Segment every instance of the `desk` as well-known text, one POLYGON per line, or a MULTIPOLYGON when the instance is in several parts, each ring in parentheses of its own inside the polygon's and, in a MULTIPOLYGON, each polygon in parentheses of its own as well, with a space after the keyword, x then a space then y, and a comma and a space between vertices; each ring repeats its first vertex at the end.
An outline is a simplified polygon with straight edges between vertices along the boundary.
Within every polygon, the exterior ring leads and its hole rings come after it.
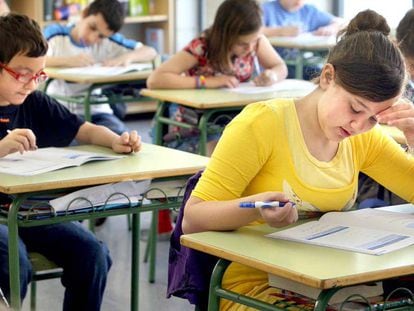
MULTIPOLYGON (((20 292, 18 249, 18 226, 35 226, 47 224, 118 215, 123 214, 132 214, 132 252, 131 291, 131 310, 138 310, 139 251, 139 212, 152 211, 166 207, 155 205, 145 205, 132 208, 127 208, 109 210, 87 214, 79 214, 53 217, 40 220, 18 220, 18 206, 27 196, 34 192, 59 190, 64 188, 81 187, 130 180, 138 180, 156 178, 191 175, 206 166, 208 158, 197 155, 150 144, 143 144, 142 150, 138 153, 113 161, 101 161, 85 164, 79 167, 69 168, 28 177, 0 174, 0 192, 7 194, 13 194, 17 195, 10 209, 7 219, 1 217, 0 222, 7 223, 9 231, 9 256, 11 299, 12 310, 20 310, 20 292)), ((80 146, 82 150, 97 152, 114 153, 108 149, 94 146, 80 146)))
POLYGON ((225 89, 191 89, 157 90, 143 89, 141 92, 142 95, 153 98, 159 101, 157 110, 154 117, 155 125, 155 143, 161 146, 162 142, 163 125, 167 124, 179 126, 185 128, 191 128, 194 126, 187 123, 175 121, 169 118, 167 114, 167 102, 175 103, 198 110, 201 116, 197 126, 200 132, 199 145, 199 154, 205 155, 206 153, 208 122, 213 115, 218 113, 239 112, 242 108, 250 103, 273 98, 285 98, 300 97, 305 95, 315 88, 315 85, 307 81, 296 81, 298 87, 287 89, 274 91, 265 93, 247 94, 243 94, 229 91, 225 89))
MULTIPOLYGON (((315 306, 315 310, 325 310, 327 302, 340 287, 352 285, 414 273, 414 259, 413 254, 414 246, 409 247, 380 256, 375 256, 324 247, 313 246, 295 242, 271 239, 263 236, 278 230, 265 225, 246 226, 232 232, 205 232, 185 235, 181 237, 181 245, 222 258, 213 273, 212 282, 210 286, 209 305, 209 311, 218 310, 219 295, 231 295, 220 287, 222 274, 230 261, 238 262, 247 266, 299 282, 306 285, 326 290, 319 297, 319 301, 315 306)), ((407 204, 393 207, 393 209, 405 212, 414 210, 414 205, 407 204)), ((233 296, 241 302, 246 297, 233 296)))
MULTIPOLYGON (((336 44, 336 40, 334 36, 316 36, 306 33, 295 37, 270 37, 268 38, 273 47, 278 48, 284 48, 295 49, 299 50, 297 59, 292 62, 295 66, 295 79, 303 79, 303 67, 305 62, 304 55, 305 52, 328 52, 330 48, 336 44)), ((285 62, 289 63, 289 59, 285 62)))
MULTIPOLYGON (((90 109, 90 104, 97 104, 108 103, 108 101, 93 101, 91 97, 93 90, 101 88, 106 85, 112 85, 122 83, 145 81, 153 70, 135 71, 118 75, 105 76, 99 75, 99 76, 91 74, 89 75, 79 75, 64 73, 62 73, 60 68, 46 68, 45 71, 49 77, 49 78, 46 82, 44 90, 47 94, 47 88, 52 81, 56 79, 62 80, 69 82, 83 84, 90 84, 89 88, 84 96, 67 96, 53 95, 53 97, 59 100, 72 102, 76 103, 80 103, 84 105, 85 113, 84 111, 85 120, 89 121, 91 120, 90 109)), ((137 100, 135 97, 124 101, 130 101, 137 100)))

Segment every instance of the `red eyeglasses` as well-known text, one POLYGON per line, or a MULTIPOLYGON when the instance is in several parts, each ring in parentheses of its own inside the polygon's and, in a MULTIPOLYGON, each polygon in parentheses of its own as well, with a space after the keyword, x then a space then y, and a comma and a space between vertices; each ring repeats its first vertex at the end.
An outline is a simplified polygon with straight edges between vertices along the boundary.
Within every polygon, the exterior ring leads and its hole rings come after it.
POLYGON ((8 73, 18 81, 22 83, 28 83, 32 80, 33 80, 37 83, 41 83, 46 81, 48 78, 47 74, 43 71, 34 75, 30 74, 31 73, 23 74, 19 73, 14 71, 14 70, 2 63, 0 63, 0 67, 7 71, 8 73))

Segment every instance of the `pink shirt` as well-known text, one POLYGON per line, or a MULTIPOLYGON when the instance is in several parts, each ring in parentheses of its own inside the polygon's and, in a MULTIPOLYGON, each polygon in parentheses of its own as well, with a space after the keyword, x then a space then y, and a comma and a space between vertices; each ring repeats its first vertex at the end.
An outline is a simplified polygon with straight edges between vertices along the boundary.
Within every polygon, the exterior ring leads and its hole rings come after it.
MULTIPOLYGON (((187 74, 190 76, 197 76, 201 75, 208 76, 213 76, 218 75, 222 73, 213 68, 209 61, 206 49, 207 49, 206 39, 203 37, 199 37, 192 40, 183 50, 189 53, 193 56, 198 60, 198 64, 192 68, 188 70, 187 74)), ((254 70, 254 66, 253 61, 255 52, 253 51, 245 56, 239 57, 234 58, 233 63, 233 74, 240 82, 244 82, 249 80, 254 70)))

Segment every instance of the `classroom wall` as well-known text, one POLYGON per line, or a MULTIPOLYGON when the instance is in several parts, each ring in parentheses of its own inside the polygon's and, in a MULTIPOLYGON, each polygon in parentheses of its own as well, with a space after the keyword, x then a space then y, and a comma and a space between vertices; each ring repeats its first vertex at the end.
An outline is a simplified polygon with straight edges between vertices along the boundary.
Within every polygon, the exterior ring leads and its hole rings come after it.
POLYGON ((198 35, 199 31, 199 18, 198 13, 199 9, 200 1, 188 0, 176 0, 176 50, 178 51, 182 49, 188 42, 198 35))

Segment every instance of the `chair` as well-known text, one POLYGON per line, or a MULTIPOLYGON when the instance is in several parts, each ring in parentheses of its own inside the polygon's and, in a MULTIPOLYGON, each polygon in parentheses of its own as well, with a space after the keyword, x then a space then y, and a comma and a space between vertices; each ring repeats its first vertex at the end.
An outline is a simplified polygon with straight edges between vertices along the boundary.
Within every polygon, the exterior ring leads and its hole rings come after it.
POLYGON ((33 271, 31 283, 30 298, 30 311, 36 311, 36 294, 37 286, 36 282, 38 281, 62 277, 63 269, 55 264, 55 263, 49 260, 44 256, 39 253, 31 252, 29 254, 30 260, 32 264, 33 271))

